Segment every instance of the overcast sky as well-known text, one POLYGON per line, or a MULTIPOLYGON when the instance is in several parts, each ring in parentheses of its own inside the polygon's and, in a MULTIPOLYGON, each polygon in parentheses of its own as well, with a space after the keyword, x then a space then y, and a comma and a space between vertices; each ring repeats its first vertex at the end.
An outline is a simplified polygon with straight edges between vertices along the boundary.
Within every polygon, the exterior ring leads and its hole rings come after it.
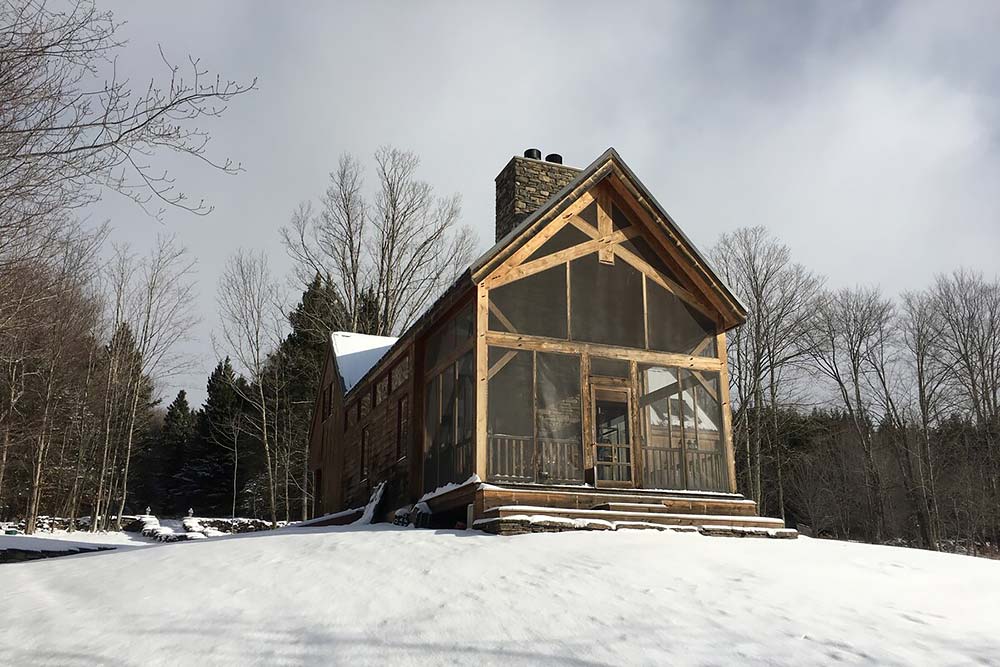
POLYGON ((494 178, 511 156, 531 147, 563 154, 567 164, 583 167, 613 145, 699 248, 708 249, 723 231, 764 224, 792 248, 794 259, 829 277, 830 285, 878 284, 890 294, 927 285, 934 275, 963 265, 996 275, 1000 238, 1000 8, 997 2, 675 3, 393 3, 98 2, 126 22, 121 35, 130 40, 118 64, 138 82, 163 74, 157 44, 175 61, 195 54, 204 66, 231 79, 258 78, 259 91, 234 102, 222 121, 211 123, 211 155, 241 161, 246 172, 232 178, 168 156, 159 162, 171 169, 182 187, 216 206, 208 218, 169 210, 161 224, 112 194, 94 209, 94 219, 111 218, 115 238, 145 251, 159 232, 175 233, 198 259, 200 325, 191 334, 196 371, 161 383, 167 402, 180 387, 198 404, 215 358, 210 334, 218 327, 214 293, 222 265, 237 246, 266 250, 280 275, 291 268, 277 235, 298 202, 318 198, 341 152, 367 157, 382 143, 413 150, 422 157, 421 175, 442 194, 461 193, 464 221, 479 232, 482 250, 493 244, 494 178))

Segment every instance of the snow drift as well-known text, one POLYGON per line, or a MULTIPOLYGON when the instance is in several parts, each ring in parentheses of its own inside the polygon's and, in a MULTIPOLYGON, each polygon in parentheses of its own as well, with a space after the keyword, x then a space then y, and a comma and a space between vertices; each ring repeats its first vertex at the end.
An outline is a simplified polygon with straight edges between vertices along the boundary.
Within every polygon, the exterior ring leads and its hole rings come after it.
POLYGON ((0 641, 8 664, 490 664, 505 665, 734 664, 750 662, 796 665, 843 661, 901 665, 987 663, 1000 656, 1000 563, 963 556, 802 538, 794 541, 711 538, 695 534, 648 531, 591 532, 495 537, 472 531, 435 531, 379 525, 359 527, 299 528, 0 566, 5 591, 0 611, 0 641))

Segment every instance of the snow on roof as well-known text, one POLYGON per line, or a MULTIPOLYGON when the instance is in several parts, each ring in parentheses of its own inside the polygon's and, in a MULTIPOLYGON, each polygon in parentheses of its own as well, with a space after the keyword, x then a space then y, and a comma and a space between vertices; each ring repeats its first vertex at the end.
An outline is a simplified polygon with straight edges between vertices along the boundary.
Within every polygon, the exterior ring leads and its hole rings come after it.
POLYGON ((344 386, 345 393, 350 391, 364 376, 386 353, 398 339, 394 337, 378 336, 339 331, 331 333, 331 339, 336 360, 344 386))

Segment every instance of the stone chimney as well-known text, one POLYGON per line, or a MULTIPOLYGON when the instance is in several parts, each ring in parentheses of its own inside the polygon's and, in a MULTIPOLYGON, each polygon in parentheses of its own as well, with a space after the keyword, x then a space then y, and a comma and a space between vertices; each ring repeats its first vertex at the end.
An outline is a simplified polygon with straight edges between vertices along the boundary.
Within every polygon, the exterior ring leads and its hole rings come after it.
POLYGON ((540 207, 552 196, 568 184, 579 174, 580 170, 562 165, 562 157, 556 154, 549 154, 545 160, 541 160, 541 153, 536 149, 525 150, 524 157, 514 156, 495 179, 496 187, 496 240, 498 241, 528 216, 540 207))

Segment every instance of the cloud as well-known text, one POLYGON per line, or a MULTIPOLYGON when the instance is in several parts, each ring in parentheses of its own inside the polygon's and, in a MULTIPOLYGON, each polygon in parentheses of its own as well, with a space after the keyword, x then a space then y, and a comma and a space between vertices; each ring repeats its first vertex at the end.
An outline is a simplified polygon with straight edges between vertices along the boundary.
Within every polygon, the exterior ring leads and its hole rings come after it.
MULTIPOLYGON (((265 249, 279 272, 290 268, 276 233, 300 200, 318 197, 341 151, 365 156, 387 142, 422 155, 422 175, 444 193, 462 193, 465 221, 478 230, 484 249, 493 242, 493 178, 510 156, 532 146, 564 154, 568 164, 583 166, 613 144, 698 245, 710 246, 720 233, 744 225, 765 224, 791 245, 795 258, 830 277, 831 284, 878 283, 891 292, 926 285, 935 273, 963 265, 994 273, 1000 242, 1000 144, 997 140, 1000 12, 994 3, 962 3, 960 11, 943 3, 573 3, 465 3, 265 4, 175 2, 167 5, 112 4, 131 41, 120 60, 144 78, 159 67, 155 42, 174 54, 195 53, 209 67, 235 77, 260 76, 260 92, 234 103, 223 122, 212 124, 216 153, 242 159, 247 173, 231 179, 167 157, 167 163, 187 185, 217 205, 208 220, 171 212, 166 222, 200 258, 202 324, 195 333, 203 371, 172 382, 171 392, 183 385, 200 401, 205 375, 214 363, 208 336, 215 326, 214 289, 225 258, 237 245, 265 249)), ((121 238, 145 245, 162 229, 122 203, 108 201, 98 213, 112 216, 121 238)))

